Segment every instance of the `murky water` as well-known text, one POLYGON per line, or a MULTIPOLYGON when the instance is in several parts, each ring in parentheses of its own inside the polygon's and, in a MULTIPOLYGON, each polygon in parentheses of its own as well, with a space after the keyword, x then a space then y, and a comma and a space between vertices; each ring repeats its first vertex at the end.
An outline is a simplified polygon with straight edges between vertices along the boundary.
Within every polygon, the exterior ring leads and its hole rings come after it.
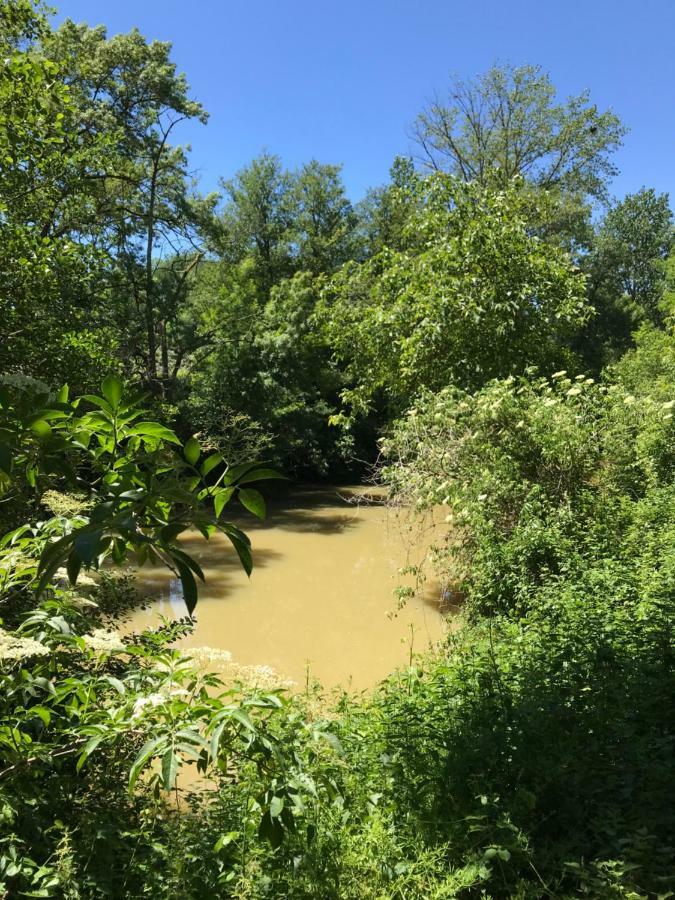
MULTIPOLYGON (((308 675, 319 679, 328 688, 339 684, 359 689, 372 686, 398 666, 407 664, 411 649, 421 652, 444 635, 444 620, 439 608, 440 590, 438 583, 427 582, 422 592, 398 611, 394 588, 412 581, 399 573, 400 567, 421 562, 427 539, 412 542, 405 515, 394 514, 380 503, 355 502, 357 491, 342 489, 308 489, 295 492, 285 501, 272 504, 264 523, 249 516, 236 519, 252 539, 254 570, 249 581, 228 541, 220 534, 207 542, 198 534, 186 536, 183 547, 197 558, 206 575, 196 612, 197 626, 183 646, 206 646, 228 650, 237 664, 271 666, 283 677, 303 685, 308 675)), ((179 584, 166 570, 145 568, 138 573, 141 586, 158 598, 148 609, 136 611, 129 625, 137 629, 155 623, 159 615, 174 617, 187 615, 179 584)))

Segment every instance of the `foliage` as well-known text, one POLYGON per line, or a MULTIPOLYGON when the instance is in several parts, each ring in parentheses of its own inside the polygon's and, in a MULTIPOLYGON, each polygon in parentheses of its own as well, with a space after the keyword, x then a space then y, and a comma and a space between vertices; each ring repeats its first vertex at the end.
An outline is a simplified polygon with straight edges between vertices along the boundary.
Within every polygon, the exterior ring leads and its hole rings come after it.
MULTIPOLYGON (((257 480, 278 477, 274 471, 249 462, 229 469, 218 452, 204 457, 198 442, 192 437, 182 447, 174 432, 159 423, 145 420, 137 398, 126 398, 121 381, 112 375, 103 381, 102 396, 90 395, 69 402, 67 387, 55 398, 20 395, 14 398, 6 388, 0 398, 0 454, 0 487, 10 492, 14 476, 25 477, 31 488, 41 491, 54 484, 84 488, 88 514, 71 523, 66 518, 60 539, 45 541, 35 574, 38 594, 50 583, 57 569, 65 565, 71 584, 75 584, 81 569, 98 568, 107 557, 121 565, 132 550, 139 563, 160 561, 169 566, 181 580, 188 612, 193 612, 197 599, 195 575, 204 580, 199 565, 180 549, 176 538, 190 527, 198 528, 206 539, 217 529, 228 537, 248 574, 252 568, 250 541, 239 528, 219 518, 233 496, 257 515, 264 515, 264 504, 258 491, 248 486, 257 480), (82 401, 95 408, 82 414, 79 409, 82 401), (178 444, 179 454, 167 449, 178 444), (219 468, 221 474, 214 480, 212 473, 219 468)), ((3 545, 11 554, 31 531, 26 525, 3 537, 3 545)), ((35 586, 31 578, 26 585, 31 589, 35 586)))
POLYGON ((645 188, 597 216, 624 130, 612 112, 600 112, 585 92, 562 103, 539 67, 496 68, 423 111, 416 131, 431 177, 399 157, 386 184, 352 207, 338 167, 313 160, 292 171, 267 152, 221 183, 225 198, 196 194, 187 149, 172 143, 182 122, 207 118, 171 59, 170 44, 66 22, 54 31, 38 1, 0 0, 0 519, 0 895, 37 897, 288 898, 669 897, 675 891, 673 785, 675 485, 672 219, 667 197, 645 188), (180 544, 187 529, 227 535, 247 573, 253 564, 249 538, 223 517, 235 501, 260 518, 266 503, 253 484, 278 477, 261 455, 298 477, 342 478, 376 457, 376 434, 394 502, 445 510, 448 534, 430 553, 445 592, 464 604, 448 642, 366 695, 325 697, 318 687, 295 695, 226 680, 178 645, 192 629, 202 571, 180 544), (165 563, 180 581, 190 618, 124 636, 112 627, 143 599, 128 568, 148 561, 165 563), (122 377, 140 380, 151 396, 131 392, 122 377))
POLYGON ((384 392, 392 411, 401 412, 421 388, 436 390, 452 383, 467 388, 478 386, 495 376, 521 371, 528 364, 564 358, 563 342, 567 331, 586 317, 582 278, 575 273, 564 253, 530 235, 525 212, 526 201, 515 184, 507 190, 485 189, 475 184, 465 185, 450 176, 436 175, 419 182, 420 206, 407 225, 410 246, 399 253, 386 249, 364 264, 345 266, 327 285, 323 296, 328 336, 339 358, 345 362, 352 385, 342 396, 358 412, 367 410, 378 390, 384 392))
POLYGON ((430 167, 449 171, 467 181, 483 181, 497 174, 503 186, 518 175, 545 189, 563 188, 566 192, 599 198, 606 197, 607 181, 617 172, 608 155, 620 145, 624 130, 615 114, 609 111, 600 113, 586 92, 556 104, 556 91, 547 74, 538 66, 494 66, 473 83, 453 82, 447 100, 438 99, 420 114, 415 124, 414 135, 422 153, 422 160, 430 167))

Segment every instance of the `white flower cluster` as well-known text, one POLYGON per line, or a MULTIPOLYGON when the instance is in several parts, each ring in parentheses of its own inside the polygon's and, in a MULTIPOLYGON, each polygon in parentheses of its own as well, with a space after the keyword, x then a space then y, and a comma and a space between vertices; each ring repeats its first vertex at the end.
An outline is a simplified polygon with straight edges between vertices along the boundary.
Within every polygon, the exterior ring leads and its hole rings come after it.
POLYGON ((131 717, 133 719, 137 719, 143 715, 144 711, 156 708, 162 705, 172 697, 181 696, 190 696, 188 691, 175 684, 171 684, 166 691, 160 692, 155 692, 139 698, 135 701, 131 717))
POLYGON ((25 638, 19 637, 0 629, 0 661, 5 660, 13 660, 48 655, 50 651, 48 647, 30 638, 25 638))
POLYGON ((214 648, 207 646, 188 649, 182 652, 185 657, 193 660, 200 665, 224 663, 230 663, 232 660, 232 655, 229 651, 222 649, 214 648))
POLYGON ((82 636, 86 646, 90 649, 98 653, 112 653, 125 651, 126 647, 118 633, 113 631, 108 631, 104 629, 96 629, 90 634, 82 636))

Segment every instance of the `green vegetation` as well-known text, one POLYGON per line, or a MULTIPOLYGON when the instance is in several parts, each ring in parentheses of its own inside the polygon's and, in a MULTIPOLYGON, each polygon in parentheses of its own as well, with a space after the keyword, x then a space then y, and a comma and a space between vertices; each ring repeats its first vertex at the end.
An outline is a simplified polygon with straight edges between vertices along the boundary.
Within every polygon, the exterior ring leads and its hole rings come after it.
POLYGON ((174 143, 182 121, 207 117, 171 61, 169 45, 67 22, 56 30, 32 0, 0 0, 0 891, 1 897, 314 898, 594 897, 665 898, 675 895, 675 350, 672 217, 667 197, 647 188, 610 204, 608 183, 624 126, 583 94, 562 104, 539 68, 494 68, 475 84, 459 84, 418 118, 416 132, 425 165, 398 158, 389 183, 350 204, 337 166, 312 160, 294 172, 266 153, 222 183, 222 196, 201 197, 188 175, 188 151, 174 143), (185 530, 225 534, 247 573, 255 562, 255 545, 225 516, 235 506, 263 518, 263 485, 285 477, 338 479, 371 473, 373 465, 395 501, 423 512, 443 507, 448 527, 427 562, 462 608, 458 627, 442 646, 361 698, 226 684, 179 645, 192 628, 203 572, 179 541, 185 530), (190 617, 120 637, 114 619, 141 601, 131 579, 108 564, 166 564, 180 581, 190 617))

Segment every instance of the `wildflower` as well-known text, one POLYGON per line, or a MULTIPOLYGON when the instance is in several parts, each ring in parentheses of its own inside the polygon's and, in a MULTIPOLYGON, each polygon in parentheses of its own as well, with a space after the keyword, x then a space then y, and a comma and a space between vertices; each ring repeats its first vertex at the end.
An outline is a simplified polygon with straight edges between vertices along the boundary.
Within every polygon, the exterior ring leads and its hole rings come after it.
POLYGON ((118 633, 113 631, 107 631, 104 629, 95 629, 91 634, 83 636, 83 640, 88 648, 98 653, 111 653, 124 651, 126 648, 118 633))
POLYGON ((183 651, 183 654, 188 658, 192 659, 196 662, 201 664, 210 663, 229 663, 232 659, 232 655, 229 651, 222 649, 214 648, 207 646, 203 646, 183 651))
POLYGON ((30 638, 22 638, 0 629, 0 661, 5 660, 15 660, 32 657, 48 655, 50 651, 48 647, 30 638))
POLYGON ((140 697, 135 701, 131 716, 132 719, 138 719, 142 714, 146 707, 155 708, 161 705, 165 702, 166 698, 162 693, 153 693, 143 697, 140 697))

